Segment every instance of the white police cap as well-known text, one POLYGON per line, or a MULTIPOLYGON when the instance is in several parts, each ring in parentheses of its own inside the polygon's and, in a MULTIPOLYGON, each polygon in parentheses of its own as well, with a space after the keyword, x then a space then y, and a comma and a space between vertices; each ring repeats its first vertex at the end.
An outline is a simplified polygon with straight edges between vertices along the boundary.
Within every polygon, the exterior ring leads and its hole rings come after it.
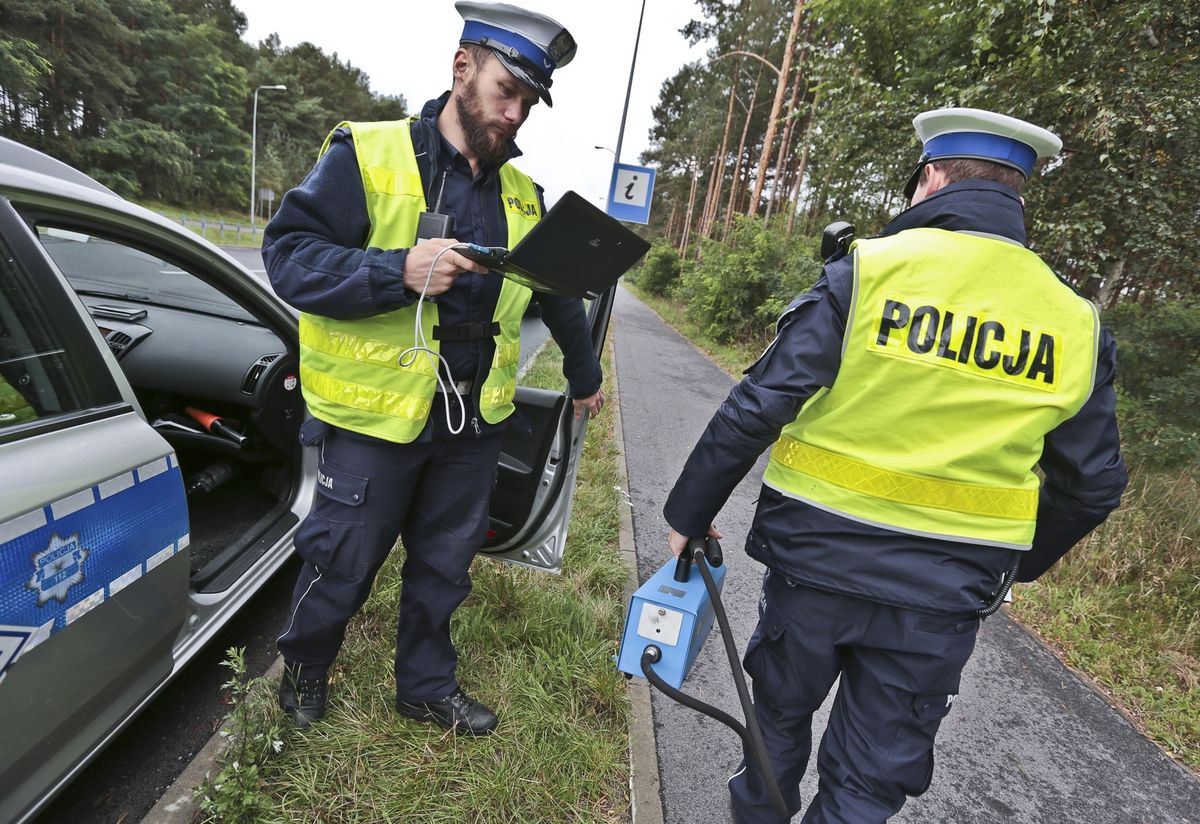
POLYGON ((1056 156, 1062 148, 1062 140, 1048 130, 1017 118, 980 109, 957 107, 922 112, 912 120, 923 147, 922 156, 905 189, 905 195, 911 199, 924 165, 940 159, 966 158, 990 161, 1018 169, 1027 179, 1032 172, 1036 159, 1056 156))
POLYGON ((460 0, 454 5, 466 23, 459 44, 474 43, 492 49, 500 61, 514 77, 533 88, 548 106, 553 106, 549 91, 553 70, 572 61, 576 51, 576 43, 568 31, 560 24, 549 17, 508 4, 470 0, 460 0))

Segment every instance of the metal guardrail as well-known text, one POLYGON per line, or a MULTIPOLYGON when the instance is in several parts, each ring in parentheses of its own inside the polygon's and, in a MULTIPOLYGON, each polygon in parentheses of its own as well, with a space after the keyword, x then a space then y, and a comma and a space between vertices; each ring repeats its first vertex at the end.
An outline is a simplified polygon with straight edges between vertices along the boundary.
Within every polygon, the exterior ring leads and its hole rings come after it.
POLYGON ((258 224, 247 226, 240 223, 227 221, 223 218, 211 219, 203 217, 193 217, 181 212, 176 221, 186 228, 193 228, 198 229, 200 235, 219 244, 235 243, 233 244, 247 243, 251 245, 261 245, 263 226, 258 224))

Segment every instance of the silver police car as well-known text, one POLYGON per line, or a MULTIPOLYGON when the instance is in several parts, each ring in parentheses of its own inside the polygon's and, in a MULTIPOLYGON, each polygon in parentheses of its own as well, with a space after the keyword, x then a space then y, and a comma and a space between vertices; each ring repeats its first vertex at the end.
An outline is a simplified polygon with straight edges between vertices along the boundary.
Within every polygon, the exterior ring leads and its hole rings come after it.
MULTIPOLYGON (((125 201, 88 176, 23 145, 0 139, 0 822, 27 820, 67 784, 285 562, 314 490, 315 458, 295 438, 305 413, 298 383, 297 316, 266 285, 220 249, 155 213, 125 201)), ((584 424, 574 421, 568 399, 557 391, 518 387, 517 407, 533 433, 512 429, 499 469, 485 553, 554 572, 561 564, 584 424)), ((612 292, 589 307, 594 345, 599 349, 607 328, 612 292)))

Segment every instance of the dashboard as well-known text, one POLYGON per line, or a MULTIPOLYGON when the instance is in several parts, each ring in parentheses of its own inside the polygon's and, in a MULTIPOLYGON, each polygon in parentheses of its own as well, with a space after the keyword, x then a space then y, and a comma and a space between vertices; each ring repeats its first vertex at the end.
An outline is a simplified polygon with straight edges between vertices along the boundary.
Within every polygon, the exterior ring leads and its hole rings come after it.
POLYGON ((88 298, 84 302, 125 374, 135 388, 202 397, 242 406, 252 406, 264 358, 281 355, 287 350, 274 333, 259 325, 155 305, 126 303, 107 298, 88 298))
POLYGON ((97 327, 152 420, 168 410, 182 412, 187 405, 203 402, 207 410, 249 421, 260 437, 281 452, 291 449, 304 411, 298 381, 298 360, 271 330, 256 323, 148 303, 127 301, 105 296, 80 296, 97 327))

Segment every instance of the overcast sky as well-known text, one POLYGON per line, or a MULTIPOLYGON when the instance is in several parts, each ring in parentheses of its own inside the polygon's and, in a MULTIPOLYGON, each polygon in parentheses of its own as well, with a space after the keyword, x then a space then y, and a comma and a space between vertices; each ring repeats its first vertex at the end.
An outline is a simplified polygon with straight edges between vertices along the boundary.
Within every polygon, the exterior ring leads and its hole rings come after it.
MULTIPOLYGON (((516 164, 545 187, 549 203, 571 188, 601 206, 607 191, 614 156, 593 146, 616 147, 642 0, 516 0, 515 4, 547 14, 566 26, 579 44, 575 60, 554 72, 553 108, 538 104, 516 139, 525 155, 516 164)), ((404 96, 412 112, 449 87, 451 59, 463 24, 451 0, 338 0, 332 3, 310 3, 279 0, 233 0, 248 19, 247 41, 253 44, 276 31, 285 47, 309 41, 367 73, 373 92, 404 96)), ((704 58, 705 46, 690 47, 678 30, 700 13, 693 0, 647 0, 622 152, 622 162, 638 164, 638 156, 646 147, 661 83, 687 62, 704 58)), ((288 94, 271 91, 259 94, 288 94)))

